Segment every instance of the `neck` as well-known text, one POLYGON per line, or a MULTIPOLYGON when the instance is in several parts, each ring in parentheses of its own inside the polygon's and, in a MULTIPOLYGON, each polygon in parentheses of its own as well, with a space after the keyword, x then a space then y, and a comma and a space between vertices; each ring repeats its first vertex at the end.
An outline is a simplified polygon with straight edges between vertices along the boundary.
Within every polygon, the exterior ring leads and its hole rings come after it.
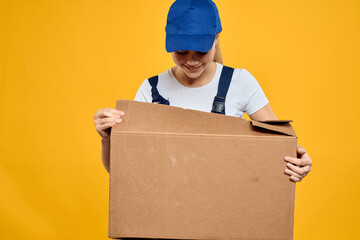
POLYGON ((189 87, 200 87, 205 85, 209 83, 213 78, 216 72, 216 63, 212 61, 198 78, 190 78, 182 69, 177 66, 173 67, 172 70, 174 75, 179 82, 183 85, 189 87))

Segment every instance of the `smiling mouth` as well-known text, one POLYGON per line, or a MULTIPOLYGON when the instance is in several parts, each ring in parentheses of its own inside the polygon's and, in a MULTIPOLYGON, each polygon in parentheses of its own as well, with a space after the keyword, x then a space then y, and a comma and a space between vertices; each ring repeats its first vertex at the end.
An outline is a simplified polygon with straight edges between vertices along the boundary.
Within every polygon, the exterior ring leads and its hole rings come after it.
POLYGON ((191 72, 196 72, 201 66, 202 65, 195 67, 190 67, 186 65, 183 65, 191 72))

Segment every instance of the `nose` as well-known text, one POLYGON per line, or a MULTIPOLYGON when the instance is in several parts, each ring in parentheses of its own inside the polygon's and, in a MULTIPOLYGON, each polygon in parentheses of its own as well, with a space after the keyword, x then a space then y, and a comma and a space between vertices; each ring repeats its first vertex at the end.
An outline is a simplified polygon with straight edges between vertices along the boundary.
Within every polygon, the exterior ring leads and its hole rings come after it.
POLYGON ((195 66, 197 65, 199 61, 198 61, 196 52, 194 51, 190 51, 190 54, 189 52, 188 57, 186 63, 190 66, 195 66))

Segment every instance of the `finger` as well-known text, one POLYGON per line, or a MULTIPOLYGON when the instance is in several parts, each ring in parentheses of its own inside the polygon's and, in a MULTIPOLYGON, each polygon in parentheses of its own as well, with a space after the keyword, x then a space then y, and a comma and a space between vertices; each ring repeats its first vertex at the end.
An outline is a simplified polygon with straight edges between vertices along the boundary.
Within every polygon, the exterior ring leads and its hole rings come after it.
POLYGON ((310 159, 310 157, 307 152, 305 153, 302 155, 301 154, 301 159, 310 159))
POLYGON ((290 163, 287 163, 287 167, 294 172, 300 175, 302 175, 308 172, 308 169, 304 167, 299 167, 294 165, 290 163))
POLYGON ((94 118, 95 120, 101 118, 107 117, 111 117, 115 115, 115 113, 113 113, 108 109, 99 109, 97 113, 94 116, 94 118))
POLYGON ((298 154, 297 155, 298 158, 305 159, 310 159, 310 156, 309 155, 304 148, 300 147, 297 149, 298 154))
POLYGON ((300 179, 301 179, 305 176, 302 176, 294 172, 289 169, 285 169, 284 173, 285 171, 285 175, 286 174, 290 176, 292 176, 296 177, 300 179))
POLYGON ((95 120, 101 117, 102 115, 102 111, 100 110, 102 109, 98 110, 96 114, 95 113, 94 118, 95 120))
POLYGON ((124 116, 126 114, 122 111, 117 109, 111 108, 106 108, 106 110, 112 113, 117 114, 121 116, 124 116))
POLYGON ((304 167, 305 171, 305 175, 309 173, 311 170, 311 166, 307 165, 309 166, 306 166, 304 167))
POLYGON ((296 158, 287 156, 283 159, 285 159, 285 161, 292 163, 298 166, 304 166, 311 165, 312 163, 311 159, 309 159, 303 158, 305 159, 296 158))
POLYGON ((105 108, 103 109, 99 109, 97 113, 95 114, 94 119, 108 117, 116 117, 114 116, 119 117, 124 116, 125 114, 124 112, 116 109, 109 108, 105 108))
POLYGON ((104 131, 105 130, 110 127, 114 126, 116 123, 112 122, 108 123, 106 123, 98 126, 97 128, 98 132, 104 131))
POLYGON ((114 118, 108 117, 106 118, 102 118, 95 121, 97 123, 95 124, 100 124, 100 125, 102 124, 112 122, 119 123, 123 120, 120 118, 114 118))
POLYGON ((297 151, 299 154, 303 154, 307 152, 306 151, 303 147, 299 147, 298 146, 297 151))
POLYGON ((291 180, 295 182, 300 182, 302 179, 292 176, 290 176, 290 180, 291 180))
POLYGON ((116 118, 120 118, 121 116, 120 114, 109 110, 104 110, 102 115, 101 118, 109 117, 116 118))

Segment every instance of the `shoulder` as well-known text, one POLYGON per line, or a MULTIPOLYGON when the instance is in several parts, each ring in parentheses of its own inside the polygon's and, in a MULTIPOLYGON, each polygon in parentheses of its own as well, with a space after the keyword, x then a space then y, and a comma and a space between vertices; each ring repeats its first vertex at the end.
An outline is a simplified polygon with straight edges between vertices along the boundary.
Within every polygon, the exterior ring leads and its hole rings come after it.
MULTIPOLYGON (((258 83, 256 79, 247 69, 241 68, 236 68, 232 67, 234 70, 232 78, 232 84, 239 85, 243 86, 241 87, 250 86, 258 83)), ((228 67, 230 67, 229 65, 228 67)))
POLYGON ((140 101, 151 102, 152 100, 152 86, 150 83, 149 79, 156 76, 158 77, 158 80, 156 84, 156 87, 161 89, 165 86, 164 85, 166 86, 167 82, 170 82, 167 79, 171 77, 170 75, 171 73, 171 69, 169 69, 157 75, 154 75, 150 76, 142 82, 136 94, 135 99, 135 100, 140 101))
POLYGON ((150 84, 149 79, 156 76, 158 77, 158 81, 157 86, 161 86, 160 87, 165 84, 169 82, 169 79, 171 79, 173 74, 172 75, 172 71, 171 68, 164 71, 160 73, 161 74, 149 76, 149 78, 145 79, 145 82, 149 82, 148 83, 150 87, 150 84))
POLYGON ((148 76, 148 78, 143 81, 140 87, 140 88, 144 88, 149 89, 151 88, 150 79, 150 78, 157 77, 158 81, 157 85, 164 82, 166 79, 171 77, 171 69, 167 69, 167 70, 157 75, 152 75, 148 76))
POLYGON ((248 99, 255 94, 262 92, 261 86, 254 76, 247 70, 243 68, 234 68, 234 71, 229 91, 231 91, 236 92, 236 93, 240 98, 243 97, 247 99, 248 99))

